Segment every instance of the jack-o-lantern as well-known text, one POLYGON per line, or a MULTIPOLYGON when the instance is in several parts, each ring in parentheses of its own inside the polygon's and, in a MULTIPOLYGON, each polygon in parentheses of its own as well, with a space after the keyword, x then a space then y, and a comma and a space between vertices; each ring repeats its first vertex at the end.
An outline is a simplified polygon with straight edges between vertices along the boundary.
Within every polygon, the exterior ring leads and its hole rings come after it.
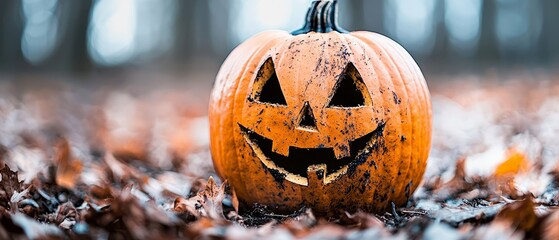
POLYGON ((270 31, 259 34, 241 44, 227 58, 219 71, 211 97, 209 113, 211 132, 211 151, 217 173, 229 182, 242 204, 250 206, 255 203, 263 204, 279 211, 292 211, 304 206, 313 208, 318 213, 330 214, 340 209, 350 211, 359 209, 376 212, 384 210, 393 202, 397 205, 405 204, 420 182, 426 166, 431 136, 431 109, 430 96, 423 75, 412 57, 398 44, 386 37, 372 32, 347 32, 336 25, 336 1, 314 1, 308 12, 305 27, 290 34, 283 31, 270 31))

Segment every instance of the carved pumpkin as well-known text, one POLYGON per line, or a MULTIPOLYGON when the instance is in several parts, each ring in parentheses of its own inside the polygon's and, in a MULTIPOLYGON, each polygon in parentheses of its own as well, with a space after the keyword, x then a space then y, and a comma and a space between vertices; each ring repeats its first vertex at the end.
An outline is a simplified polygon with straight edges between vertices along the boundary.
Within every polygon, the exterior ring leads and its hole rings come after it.
POLYGON ((209 115, 211 131, 211 150, 216 171, 222 178, 227 179, 242 204, 249 205, 260 203, 281 211, 293 211, 305 205, 320 213, 330 214, 339 209, 353 211, 358 209, 377 212, 384 210, 393 202, 397 205, 405 204, 420 182, 426 166, 431 136, 431 109, 430 96, 422 73, 410 55, 397 43, 379 34, 364 31, 348 33, 336 25, 336 1, 314 1, 307 15, 307 22, 302 29, 291 33, 280 31, 268 31, 255 36, 238 46, 227 58, 219 71, 211 97, 209 115))

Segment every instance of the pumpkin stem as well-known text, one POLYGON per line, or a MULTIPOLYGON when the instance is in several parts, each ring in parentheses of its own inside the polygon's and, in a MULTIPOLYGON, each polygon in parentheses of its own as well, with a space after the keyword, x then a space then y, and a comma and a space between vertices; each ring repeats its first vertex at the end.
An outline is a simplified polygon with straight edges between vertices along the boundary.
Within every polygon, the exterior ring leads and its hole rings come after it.
POLYGON ((310 32, 325 33, 334 31, 342 33, 348 33, 348 31, 338 26, 337 16, 338 18, 337 0, 318 0, 312 2, 307 12, 304 26, 302 28, 292 32, 293 35, 305 34, 310 32))

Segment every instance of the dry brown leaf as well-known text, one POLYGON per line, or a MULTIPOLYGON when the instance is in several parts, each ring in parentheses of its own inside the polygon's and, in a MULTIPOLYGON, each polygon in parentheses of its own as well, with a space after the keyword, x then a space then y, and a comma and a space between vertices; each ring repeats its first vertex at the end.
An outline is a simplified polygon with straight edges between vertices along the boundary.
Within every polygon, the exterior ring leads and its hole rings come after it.
POLYGON ((559 211, 556 210, 556 211, 551 214, 544 220, 543 225, 543 231, 542 235, 543 239, 548 240, 554 240, 559 239, 559 211))
POLYGON ((69 144, 66 139, 60 139, 56 147, 56 152, 55 161, 57 165, 56 178, 56 183, 60 186, 64 187, 68 189, 73 189, 79 180, 83 165, 81 161, 74 159, 71 153, 69 144))
POLYGON ((185 234, 188 239, 210 239, 207 235, 209 235, 208 230, 214 227, 216 222, 209 218, 203 217, 202 217, 196 221, 188 225, 188 226, 185 230, 185 234), (206 238, 203 238, 203 236, 206 236, 206 238))
POLYGON ((477 228, 472 229, 473 234, 467 239, 481 239, 502 240, 520 240, 525 238, 524 233, 516 231, 510 228, 510 224, 506 222, 498 221, 493 221, 488 224, 476 227, 477 228))
MULTIPOLYGON (((311 228, 317 224, 317 220, 313 213, 311 209, 307 209, 304 213, 300 215, 295 218, 290 218, 283 222, 281 226, 284 227, 291 232, 294 236, 298 237, 302 237, 305 235, 307 235, 310 229, 311 228)), ((276 223, 275 219, 273 222, 276 223)))
POLYGON ((349 214, 348 212, 344 212, 348 219, 353 221, 353 225, 360 229, 375 228, 384 228, 384 223, 376 217, 374 215, 360 211, 357 212, 353 214, 349 214))
POLYGON ((488 187, 494 195, 503 196, 507 196, 514 199, 518 199, 518 198, 522 197, 519 193, 515 185, 515 181, 514 176, 510 175, 507 176, 495 177, 487 179, 488 187))
POLYGON ((176 198, 174 204, 174 211, 180 213, 189 213, 198 218, 199 216, 209 217, 215 220, 221 220, 225 219, 223 213, 222 202, 225 196, 225 182, 218 186, 214 179, 210 176, 203 189, 194 196, 188 199, 185 199, 181 197, 176 198))
POLYGON ((211 201, 223 199, 224 194, 223 187, 224 187, 223 183, 221 187, 217 186, 216 182, 212 176, 210 176, 205 186, 205 188, 203 192, 201 192, 201 195, 209 200, 213 200, 211 201))
POLYGON ((529 170, 529 164, 527 160, 525 155, 514 148, 510 148, 507 154, 507 159, 499 165, 497 167, 493 175, 485 179, 487 186, 491 191, 492 195, 497 196, 507 196, 516 199, 522 197, 522 194, 519 195, 519 193, 515 185, 515 178, 519 173, 523 173, 529 170))
POLYGON ((495 221, 501 221, 509 223, 513 229, 517 229, 522 230, 526 232, 531 231, 535 227, 538 222, 538 217, 536 214, 535 209, 534 196, 528 195, 522 200, 511 203, 502 208, 495 218, 495 221))
POLYGON ((206 184, 204 191, 198 194, 204 199, 203 205, 207 212, 208 216, 214 219, 224 219, 223 212, 222 202, 225 196, 225 186, 226 182, 222 183, 221 186, 218 186, 212 176, 210 176, 206 184))
POLYGON ((188 199, 187 199, 181 197, 177 197, 174 202, 174 206, 173 210, 178 213, 188 213, 192 215, 197 218, 201 217, 200 216, 200 212, 199 210, 202 206, 203 199, 199 196, 195 196, 188 199))
POLYGON ((57 211, 56 209, 54 223, 58 224, 58 225, 62 223, 65 219, 70 218, 72 219, 70 220, 76 221, 78 217, 78 214, 76 209, 72 203, 73 202, 67 202, 58 206, 57 211))
POLYGON ((24 190, 23 181, 18 181, 18 174, 16 171, 12 171, 7 165, 3 165, 3 166, 0 170, 1 177, 0 186, 0 206, 7 208, 9 207, 9 204, 13 195, 21 192, 24 190))
POLYGON ((456 161, 456 165, 454 175, 452 179, 445 183, 441 184, 438 188, 434 189, 435 194, 438 199, 445 199, 451 197, 456 194, 459 193, 472 190, 473 187, 472 184, 467 181, 466 182, 465 162, 465 158, 461 158, 456 161))
POLYGON ((342 239, 344 235, 348 233, 348 231, 341 226, 336 224, 328 223, 324 223, 319 225, 308 230, 308 234, 301 236, 310 239, 342 239))
POLYGON ((0 144, 0 166, 4 166, 5 164, 5 159, 4 161, 5 156, 8 152, 8 151, 4 145, 0 144))
POLYGON ((116 159, 112 154, 106 154, 104 158, 104 163, 107 168, 107 173, 110 173, 110 177, 116 182, 123 183, 127 183, 128 181, 133 179, 140 180, 145 178, 145 174, 141 172, 137 169, 116 159))

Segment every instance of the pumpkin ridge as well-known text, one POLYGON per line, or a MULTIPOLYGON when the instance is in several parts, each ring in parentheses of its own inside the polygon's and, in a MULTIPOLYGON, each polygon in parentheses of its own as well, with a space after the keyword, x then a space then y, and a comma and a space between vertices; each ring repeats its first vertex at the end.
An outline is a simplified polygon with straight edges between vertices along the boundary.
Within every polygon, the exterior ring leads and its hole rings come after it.
MULTIPOLYGON (((423 109, 418 111, 426 110, 424 109, 429 108, 427 105, 426 99, 424 95, 425 91, 420 91, 414 83, 413 86, 415 89, 414 94, 420 96, 423 104, 419 104, 417 105, 423 109)), ((423 76, 423 73, 417 73, 417 68, 414 68, 408 64, 404 64, 410 72, 414 72, 417 74, 413 74, 414 78, 413 78, 415 82, 422 82, 418 80, 419 76, 423 76)), ((389 46, 393 48, 396 52, 400 58, 400 59, 405 60, 406 57, 400 49, 392 43, 389 43, 389 46)), ((413 179, 420 179, 426 169, 424 168, 419 171, 414 172, 413 179)), ((422 136, 426 135, 426 132, 424 124, 422 124, 419 128, 420 133, 422 136)), ((426 145, 424 138, 420 138, 420 146, 426 145)), ((426 156, 425 152, 429 152, 430 146, 422 152, 421 156, 426 156)), ((427 123, 426 119, 421 119, 421 123, 427 123)), ((389 41, 384 40, 387 42, 389 41)), ((426 144, 429 145, 431 144, 426 144)))
MULTIPOLYGON (((406 176, 409 172, 412 164, 408 161, 402 161, 404 146, 401 142, 397 142, 397 146, 393 150, 395 154, 394 159, 399 159, 399 163, 397 167, 397 173, 392 175, 391 182, 396 183, 392 185, 392 189, 388 192, 389 198, 394 200, 395 204, 399 204, 401 187, 402 187, 402 183, 396 180, 401 176, 406 176), (393 198, 395 194, 396 198, 393 198)), ((386 59, 382 63, 386 69, 390 69, 390 81, 392 85, 390 92, 393 94, 400 89, 405 86, 404 79, 392 57, 392 53, 378 43, 377 45, 385 54, 382 56, 386 59)), ((396 129, 398 129, 392 133, 401 136, 405 132, 406 132, 401 123, 406 118, 403 113, 404 112, 400 105, 401 104, 394 103, 393 105, 396 110, 398 118, 397 119, 397 124, 395 124, 396 129)), ((408 99, 407 92, 403 91, 404 96, 400 96, 400 98, 408 99)), ((410 126, 413 136, 413 121, 410 121, 410 126)), ((410 141, 410 146, 414 142, 410 141)), ((392 105, 391 99, 388 100, 392 105)), ((408 115, 408 122, 410 117, 408 115)))
MULTIPOLYGON (((405 99, 409 99, 409 94, 408 88, 410 84, 406 83, 402 69, 396 62, 395 57, 397 57, 398 51, 394 48, 389 49, 390 45, 387 46, 383 45, 379 47, 384 48, 384 51, 388 52, 387 56, 386 56, 391 64, 391 68, 395 69, 397 77, 396 79, 400 81, 401 86, 393 90, 401 89, 404 96, 399 98, 405 99)), ((415 169, 415 165, 417 165, 413 163, 413 153, 410 149, 414 149, 414 144, 418 145, 417 141, 410 137, 409 144, 409 157, 408 161, 403 161, 406 165, 401 167, 400 171, 403 176, 405 176, 405 179, 409 179, 410 175, 413 174, 412 169, 415 169)), ((395 104, 400 110, 400 114, 402 118, 406 118, 409 122, 409 130, 404 131, 402 124, 399 125, 401 134, 408 131, 411 131, 411 135, 414 136, 417 130, 416 121, 413 120, 416 116, 410 108, 408 107, 405 109, 406 117, 402 116, 403 112, 399 104, 395 104)), ((400 183, 398 187, 395 192, 401 197, 401 193, 403 193, 403 189, 408 183, 400 183)), ((400 143, 400 158, 403 157, 404 144, 400 143)), ((381 42, 387 42, 380 39, 381 42)), ((374 36, 376 39, 377 35, 374 36)), ((421 143, 418 144, 421 146, 421 143)))
MULTIPOLYGON (((377 54, 382 54, 380 61, 383 67, 383 68, 389 70, 385 73, 389 74, 383 78, 388 80, 384 82, 390 82, 391 87, 390 91, 396 91, 406 86, 405 84, 400 70, 392 57, 393 53, 392 51, 382 46, 373 37, 378 34, 371 34, 371 37, 359 35, 352 35, 366 43, 365 45, 371 48, 371 50, 377 54), (394 81, 398 79, 398 83, 394 81)), ((397 173, 403 174, 405 177, 410 171, 412 165, 410 161, 400 161, 395 171, 390 174, 391 178, 390 181, 394 191, 387 189, 384 191, 389 193, 389 199, 397 200, 401 198, 394 199, 391 195, 401 192, 402 184, 396 181, 395 176, 400 176, 397 173)), ((398 117, 395 121, 400 123, 404 117, 400 105, 395 103, 394 108, 398 110, 398 117)), ((403 156, 402 152, 404 144, 398 143, 399 147, 398 151, 392 151, 398 153, 394 157, 394 159, 399 159, 403 156)), ((392 134, 402 135, 405 132, 401 124, 396 124, 398 131, 392 134)), ((413 121, 410 121, 410 128, 413 137, 413 121)), ((405 97, 400 98, 408 99, 408 94, 404 90, 405 97)), ((409 145, 413 146, 413 143, 411 139, 409 145)), ((410 153, 410 159, 414 154, 410 153)), ((409 121, 410 116, 408 116, 409 121)))
MULTIPOLYGON (((402 48, 398 48, 391 40, 385 37, 376 35, 375 38, 378 38, 379 41, 384 42, 386 46, 391 48, 394 53, 391 57, 399 57, 399 60, 403 60, 404 56, 403 53, 402 48)), ((424 136, 426 135, 425 126, 424 124, 427 120, 417 114, 412 114, 414 119, 411 119, 414 126, 418 121, 420 126, 415 126, 412 130, 412 135, 419 130, 419 135, 424 136)), ((425 167, 421 167, 423 165, 416 162, 415 166, 416 165, 420 167, 418 171, 409 172, 406 176, 412 179, 417 179, 415 186, 411 186, 415 189, 420 180, 425 170, 425 167)), ((425 91, 421 91, 416 88, 415 91, 410 91, 414 94, 420 97, 422 101, 420 102, 425 104, 417 104, 422 109, 416 110, 417 112, 421 112, 427 108, 431 109, 427 105, 425 97, 422 93, 425 93, 425 91)), ((419 76, 424 76, 416 72, 411 70, 409 64, 404 64, 410 72, 410 75, 415 76, 411 79, 416 83, 420 82, 419 76), (411 74, 413 72, 417 74, 411 74)), ((421 161, 426 161, 426 152, 430 151, 428 146, 427 150, 421 151, 420 158, 417 160, 425 158, 425 159, 421 161)), ((416 145, 420 146, 424 146, 425 144, 422 137, 419 138, 420 142, 415 141, 416 145)), ((418 87, 414 84, 406 84, 406 89, 411 85, 418 87)), ((401 66, 397 66, 399 72, 401 72, 401 66)), ((410 159, 412 164, 415 159, 410 159)), ((412 146, 412 149, 418 149, 412 146)))
MULTIPOLYGON (((386 39, 381 39, 385 41, 387 45, 391 47, 400 58, 400 59, 404 59, 404 57, 403 53, 400 48, 399 48, 394 44, 386 39)), ((425 91, 421 91, 416 88, 414 92, 414 94, 415 94, 421 97, 423 101, 420 102, 425 103, 425 104, 418 104, 419 108, 420 107, 424 109, 429 107, 427 105, 426 107, 426 100, 424 95, 425 91)), ((421 82, 417 80, 418 76, 424 76, 421 73, 420 75, 416 72, 412 70, 409 65, 410 64, 406 64, 406 66, 410 72, 411 74, 411 72, 415 72, 413 80, 416 82, 421 82)), ((423 174, 425 169, 422 169, 422 170, 414 172, 415 173, 413 177, 413 179, 420 179, 423 174)), ((425 126, 421 123, 419 127, 420 135, 426 135, 425 126)), ((425 143, 421 137, 420 139, 420 146, 426 145, 425 144, 425 143)), ((424 156, 425 154, 428 150, 422 152, 421 156, 424 156)), ((420 119, 422 123, 426 123, 425 119, 420 119)), ((412 86, 416 87, 416 84, 412 86)), ((421 109, 417 111, 421 112, 421 109)), ((416 70, 415 67, 413 70, 416 70)), ((414 131, 416 130, 418 129, 414 129, 414 131)), ((414 116, 416 116, 415 113, 414 116)))

